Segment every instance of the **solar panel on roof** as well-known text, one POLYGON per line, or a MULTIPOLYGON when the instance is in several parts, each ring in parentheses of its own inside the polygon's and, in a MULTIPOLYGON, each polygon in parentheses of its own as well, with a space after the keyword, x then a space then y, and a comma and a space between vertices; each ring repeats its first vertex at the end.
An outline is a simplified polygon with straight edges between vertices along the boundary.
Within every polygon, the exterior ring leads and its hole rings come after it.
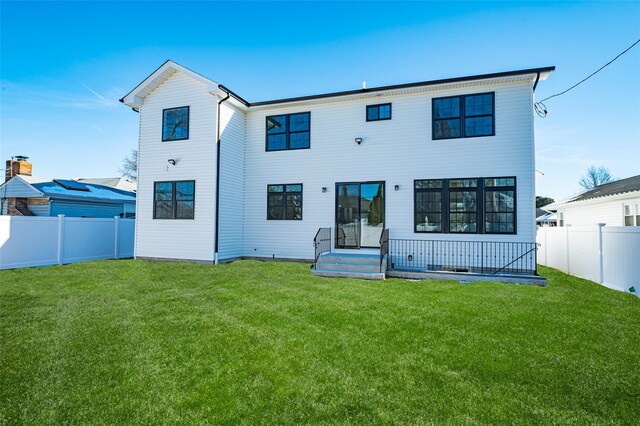
POLYGON ((55 182, 60 185, 66 189, 80 191, 89 191, 89 188, 88 188, 83 184, 76 181, 70 180, 58 179, 54 179, 54 183, 55 182))

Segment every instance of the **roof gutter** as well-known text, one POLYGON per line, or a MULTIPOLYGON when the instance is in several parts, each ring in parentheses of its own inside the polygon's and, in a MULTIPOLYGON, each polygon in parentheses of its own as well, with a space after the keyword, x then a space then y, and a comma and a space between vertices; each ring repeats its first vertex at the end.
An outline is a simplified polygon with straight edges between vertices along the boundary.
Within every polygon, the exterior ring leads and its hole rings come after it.
POLYGON ((238 95, 234 92, 223 85, 219 84, 218 88, 227 93, 227 95, 232 97, 247 107, 251 106, 251 103, 250 103, 238 95))
MULTIPOLYGON (((222 85, 218 85, 218 88, 226 93, 227 95, 217 102, 217 120, 216 124, 217 144, 216 167, 216 191, 215 216, 214 239, 214 264, 219 264, 218 254, 219 250, 219 219, 220 181, 221 151, 220 117, 221 115, 220 111, 222 103, 226 101, 232 96, 232 92, 227 89, 222 85)), ((236 97, 239 101, 247 103, 242 98, 236 97)))
POLYGON ((540 72, 537 72, 537 74, 535 82, 533 86, 533 93, 535 93, 536 88, 540 79, 540 72))

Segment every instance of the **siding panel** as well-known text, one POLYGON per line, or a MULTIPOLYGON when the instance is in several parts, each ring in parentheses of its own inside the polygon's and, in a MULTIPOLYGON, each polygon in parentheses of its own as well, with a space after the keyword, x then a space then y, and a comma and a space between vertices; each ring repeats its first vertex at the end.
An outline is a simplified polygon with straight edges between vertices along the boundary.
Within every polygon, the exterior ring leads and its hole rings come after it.
POLYGON ((224 102, 221 106, 221 165, 220 188, 219 255, 220 260, 243 256, 243 236, 244 202, 243 198, 244 182, 244 139, 245 117, 244 113, 224 102))
POLYGON ((205 86, 180 72, 176 72, 148 96, 140 110, 139 165, 136 224, 136 256, 143 257, 186 259, 213 261, 213 245, 215 190, 215 137, 216 97, 208 93, 205 86), (195 180, 195 211, 193 220, 153 220, 153 185, 155 181, 172 181, 177 180, 195 180), (162 109, 190 105, 189 140, 162 142, 162 109), (169 166, 167 159, 176 159, 176 166, 169 166))
MULTIPOLYGON (((62 214, 69 217, 81 217, 104 218, 112 218, 124 212, 124 205, 122 204, 101 203, 93 202, 76 201, 58 200, 57 199, 50 202, 50 216, 56 216, 62 214)), ((29 206, 30 209, 34 206, 29 206)))
POLYGON ((386 182, 386 223, 392 238, 456 240, 535 241, 534 200, 535 193, 533 147, 532 92, 530 82, 472 87, 466 90, 446 91, 390 97, 381 96, 371 101, 353 101, 308 107, 276 107, 247 113, 246 135, 244 230, 245 256, 313 258, 312 241, 318 227, 335 227, 335 182, 382 180, 386 182), (413 232, 413 179, 473 177, 516 176, 518 181, 518 235, 481 235, 419 234, 413 232), (495 91, 496 136, 464 139, 431 140, 431 98, 435 97, 482 92, 495 91), (306 150, 265 152, 265 115, 311 111, 311 148, 306 150), (266 184, 299 182, 304 184, 303 221, 266 221, 266 184), (393 103, 393 120, 365 122, 366 104, 393 103), (364 139, 361 146, 354 142, 356 136, 364 139), (395 185, 399 185, 400 191, 392 190, 395 185), (326 187, 328 192, 322 193, 321 187, 326 187))

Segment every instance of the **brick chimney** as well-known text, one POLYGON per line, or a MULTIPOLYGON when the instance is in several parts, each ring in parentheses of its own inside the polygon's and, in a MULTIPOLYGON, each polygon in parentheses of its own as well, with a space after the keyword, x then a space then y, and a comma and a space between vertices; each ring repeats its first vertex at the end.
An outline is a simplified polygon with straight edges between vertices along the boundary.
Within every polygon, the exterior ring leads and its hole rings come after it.
POLYGON ((27 161, 29 157, 23 156, 14 156, 11 160, 7 160, 6 163, 5 182, 16 175, 26 175, 31 176, 32 172, 32 164, 27 161))

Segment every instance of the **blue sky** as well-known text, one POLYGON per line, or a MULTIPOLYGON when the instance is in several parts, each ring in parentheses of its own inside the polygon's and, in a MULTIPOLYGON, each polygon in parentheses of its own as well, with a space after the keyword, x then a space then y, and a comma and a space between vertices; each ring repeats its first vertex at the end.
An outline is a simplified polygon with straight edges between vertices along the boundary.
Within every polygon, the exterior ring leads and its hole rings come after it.
MULTIPOLYGON (((17 153, 30 156, 36 176, 66 178, 115 176, 124 156, 137 145, 137 115, 117 100, 169 58, 233 89, 248 100, 254 101, 360 88, 364 79, 369 87, 550 65, 558 66, 556 72, 537 88, 538 99, 563 90, 598 68, 640 37, 640 2, 535 2, 531 3, 431 2, 280 3, 148 2, 0 2, 1 41, 0 68, 1 73, 0 152, 2 161, 17 153)), ((640 174, 640 44, 594 78, 565 95, 547 102, 548 118, 535 118, 537 168, 545 174, 538 184, 538 194, 562 198, 579 191, 577 180, 591 164, 608 167, 616 178, 640 174)))

